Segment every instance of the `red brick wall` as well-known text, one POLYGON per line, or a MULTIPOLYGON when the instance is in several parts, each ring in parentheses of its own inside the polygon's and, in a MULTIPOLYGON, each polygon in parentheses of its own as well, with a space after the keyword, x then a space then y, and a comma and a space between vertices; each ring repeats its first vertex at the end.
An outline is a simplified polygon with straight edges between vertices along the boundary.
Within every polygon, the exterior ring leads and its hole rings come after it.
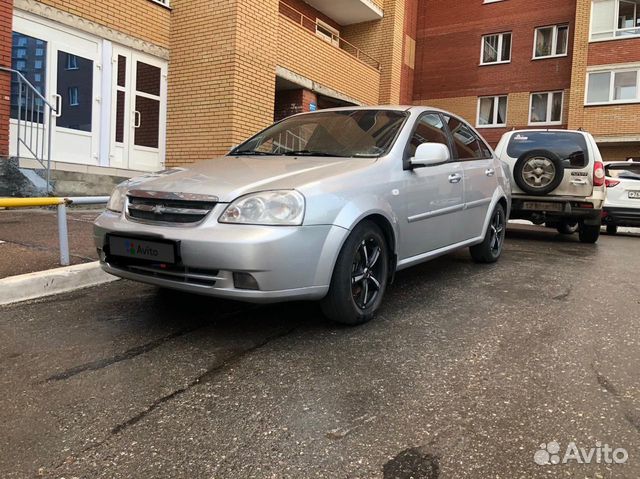
POLYGON ((537 91, 566 89, 570 86, 571 72, 571 55, 557 59, 533 60, 534 29, 539 26, 570 23, 570 37, 569 52, 571 52, 575 19, 575 0, 539 0, 534 4, 529 0, 514 0, 485 4, 480 0, 464 0, 457 2, 446 0, 419 0, 414 101, 438 98, 490 95, 518 91, 537 91), (508 64, 480 67, 481 36, 485 34, 498 33, 512 30, 512 61, 508 64))
POLYGON ((299 89, 295 90, 289 90, 276 92, 276 95, 274 111, 274 120, 279 121, 289 116, 300 113, 310 111, 310 106, 313 102, 317 105, 318 99, 315 93, 305 89, 299 89))
MULTIPOLYGON (((11 67, 12 26, 12 14, 13 0, 2 0, 0 3, 0 66, 11 67)), ((0 157, 8 156, 8 142, 10 105, 10 75, 0 72, 0 157)))
POLYGON ((589 44, 588 61, 589 66, 621 63, 640 62, 640 38, 631 38, 622 40, 599 42, 589 44))

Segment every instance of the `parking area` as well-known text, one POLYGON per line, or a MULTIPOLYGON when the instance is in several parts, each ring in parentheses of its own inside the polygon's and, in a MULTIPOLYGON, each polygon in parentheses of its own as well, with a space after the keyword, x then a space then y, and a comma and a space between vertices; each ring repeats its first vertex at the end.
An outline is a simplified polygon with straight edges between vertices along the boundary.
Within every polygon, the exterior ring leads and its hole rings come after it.
POLYGON ((326 323, 315 304, 299 303, 259 307, 165 292, 149 286, 124 281, 43 300, 0 308, 0 425, 0 477, 111 478, 429 478, 640 477, 640 324, 637 320, 640 309, 640 238, 635 234, 603 235, 597 245, 586 245, 545 228, 511 224, 503 257, 496 265, 478 266, 462 251, 398 274, 375 321, 358 328, 345 328, 326 323), (554 440, 565 450, 570 441, 587 450, 605 444, 628 451, 626 463, 536 465, 533 455, 554 440))

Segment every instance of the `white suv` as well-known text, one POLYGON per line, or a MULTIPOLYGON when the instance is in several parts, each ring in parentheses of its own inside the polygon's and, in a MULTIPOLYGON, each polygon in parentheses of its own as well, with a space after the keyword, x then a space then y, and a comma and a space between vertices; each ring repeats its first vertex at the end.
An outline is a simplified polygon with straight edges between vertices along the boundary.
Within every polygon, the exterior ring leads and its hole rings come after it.
POLYGON ((581 131, 559 130, 520 130, 504 133, 496 149, 496 154, 509 166, 512 182, 513 205, 511 215, 511 219, 522 219, 557 228, 561 234, 570 234, 578 230, 581 242, 596 243, 600 234, 602 208, 606 197, 605 173, 601 155, 594 138, 588 133, 581 131))
POLYGON ((606 227, 609 234, 616 234, 618 227, 640 227, 640 162, 631 161, 624 162, 609 162, 605 164, 607 191, 607 198, 604 206, 603 223, 606 227))

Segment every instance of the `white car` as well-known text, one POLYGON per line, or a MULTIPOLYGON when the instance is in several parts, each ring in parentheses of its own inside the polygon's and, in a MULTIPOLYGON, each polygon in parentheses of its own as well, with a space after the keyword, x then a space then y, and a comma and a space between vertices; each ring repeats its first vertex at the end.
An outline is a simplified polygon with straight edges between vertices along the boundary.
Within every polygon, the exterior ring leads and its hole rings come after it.
POLYGON ((640 227, 640 161, 630 161, 624 162, 607 162, 605 166, 607 191, 607 197, 604 208, 602 222, 609 234, 616 234, 619 227, 640 227))
POLYGON ((580 240, 585 243, 596 243, 600 235, 602 210, 606 195, 604 163, 594 138, 588 132, 565 130, 520 130, 505 133, 496 148, 496 153, 508 166, 512 181, 512 206, 511 219, 520 219, 556 228, 560 234, 572 234, 578 229, 580 240))

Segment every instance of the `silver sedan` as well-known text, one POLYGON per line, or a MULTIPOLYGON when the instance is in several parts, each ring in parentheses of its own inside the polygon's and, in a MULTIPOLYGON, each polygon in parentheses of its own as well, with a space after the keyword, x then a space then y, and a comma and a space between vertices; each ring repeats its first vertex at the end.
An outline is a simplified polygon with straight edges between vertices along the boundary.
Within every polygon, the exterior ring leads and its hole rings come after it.
POLYGON ((129 180, 115 188, 107 209, 95 222, 95 239, 104 271, 120 277, 184 291, 251 302, 269 302, 295 300, 320 300, 325 314, 335 321, 356 325, 372 319, 395 272, 467 246, 477 262, 496 262, 502 251, 510 205, 510 184, 502 164, 474 129, 455 115, 429 107, 355 107, 327 110, 290 117, 257 134, 224 157, 129 180))

